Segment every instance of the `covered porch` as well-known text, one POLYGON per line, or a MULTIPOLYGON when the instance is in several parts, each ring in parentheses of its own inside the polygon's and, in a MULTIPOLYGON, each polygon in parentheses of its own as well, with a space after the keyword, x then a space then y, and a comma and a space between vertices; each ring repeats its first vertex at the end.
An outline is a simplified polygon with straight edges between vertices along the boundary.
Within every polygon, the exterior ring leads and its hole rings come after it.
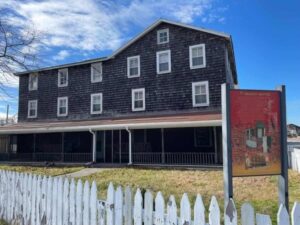
POLYGON ((208 165, 210 166, 222 164, 222 136, 220 114, 213 114, 199 115, 193 115, 175 116, 119 120, 109 120, 89 121, 82 127, 83 121, 79 122, 63 122, 52 124, 36 124, 24 126, 17 128, 21 124, 8 127, 6 133, 0 127, 0 158, 2 161, 63 162, 80 162, 85 163, 89 162, 106 164, 141 165, 177 165, 202 166, 208 165))

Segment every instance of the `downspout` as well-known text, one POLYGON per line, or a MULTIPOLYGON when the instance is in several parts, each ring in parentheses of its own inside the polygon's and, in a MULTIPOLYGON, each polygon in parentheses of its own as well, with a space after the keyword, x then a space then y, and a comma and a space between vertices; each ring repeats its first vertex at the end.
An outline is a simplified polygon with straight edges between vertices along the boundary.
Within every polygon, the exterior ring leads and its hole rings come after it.
POLYGON ((95 163, 96 161, 96 132, 94 131, 91 130, 93 129, 89 129, 89 131, 93 136, 93 141, 92 145, 93 143, 92 148, 92 162, 95 163))
POLYGON ((129 160, 128 165, 132 165, 132 135, 131 130, 127 127, 124 128, 127 130, 127 131, 129 135, 129 160))

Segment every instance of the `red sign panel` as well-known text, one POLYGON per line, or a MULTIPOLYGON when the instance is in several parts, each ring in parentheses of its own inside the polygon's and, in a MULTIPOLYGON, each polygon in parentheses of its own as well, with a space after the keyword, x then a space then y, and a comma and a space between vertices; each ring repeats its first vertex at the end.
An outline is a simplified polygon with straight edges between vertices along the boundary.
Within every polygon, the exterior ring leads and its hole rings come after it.
POLYGON ((280 91, 265 91, 231 90, 230 93, 230 108, 231 130, 232 162, 232 176, 246 176, 269 175, 276 175, 281 173, 281 159, 280 126, 280 91))

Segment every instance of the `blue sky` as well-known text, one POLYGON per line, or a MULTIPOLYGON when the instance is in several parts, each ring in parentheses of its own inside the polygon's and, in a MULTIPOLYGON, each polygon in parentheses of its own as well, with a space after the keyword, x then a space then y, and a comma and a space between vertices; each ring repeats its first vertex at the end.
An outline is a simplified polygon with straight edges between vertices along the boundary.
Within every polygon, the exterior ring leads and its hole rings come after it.
MULTIPOLYGON (((108 55, 114 50, 140 32, 156 20, 160 18, 169 19, 231 34, 233 38, 237 67, 240 88, 255 89, 272 89, 281 84, 285 84, 287 88, 287 104, 288 122, 300 124, 300 15, 299 11, 300 2, 295 0, 289 1, 269 0, 262 1, 256 0, 252 1, 242 0, 225 1, 217 0, 183 0, 179 1, 171 0, 157 1, 153 0, 143 1, 139 0, 113 1, 86 0, 83 8, 81 1, 66 0, 32 1, 1 0, 0 8, 7 18, 17 24, 24 26, 33 26, 42 34, 44 46, 37 45, 36 49, 41 58, 41 66, 55 65, 108 55)), ((12 116, 17 113, 17 97, 11 98, 0 96, 0 115, 5 112, 5 105, 10 103, 12 116)), ((17 96, 17 88, 16 81, 12 79, 11 81, 5 81, 8 90, 12 95, 17 96)))

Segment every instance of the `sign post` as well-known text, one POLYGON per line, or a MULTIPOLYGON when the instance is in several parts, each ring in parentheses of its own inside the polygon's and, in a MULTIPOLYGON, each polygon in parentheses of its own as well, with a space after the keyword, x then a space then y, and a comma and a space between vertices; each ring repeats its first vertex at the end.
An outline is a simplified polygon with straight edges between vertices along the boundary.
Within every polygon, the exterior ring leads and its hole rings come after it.
POLYGON ((286 207, 288 211, 289 209, 289 204, 288 183, 288 169, 287 140, 287 135, 286 114, 286 99, 285 86, 283 85, 277 88, 281 93, 280 97, 281 113, 281 140, 282 160, 282 170, 280 175, 279 176, 278 180, 279 198, 279 202, 280 204, 284 204, 286 207))
POLYGON ((226 205, 233 196, 233 186, 232 177, 262 176, 279 175, 279 182, 278 186, 279 194, 279 203, 285 205, 288 210, 288 170, 287 147, 286 113, 285 92, 285 86, 281 86, 276 90, 272 91, 264 90, 250 90, 230 89, 229 84, 222 84, 222 124, 223 144, 224 188, 225 197, 224 201, 226 205))
POLYGON ((232 157, 231 140, 230 119, 230 88, 229 84, 222 84, 222 119, 222 131, 223 153, 223 164, 224 186, 224 192, 225 196, 224 201, 225 207, 226 207, 229 201, 233 196, 232 170, 232 157))

